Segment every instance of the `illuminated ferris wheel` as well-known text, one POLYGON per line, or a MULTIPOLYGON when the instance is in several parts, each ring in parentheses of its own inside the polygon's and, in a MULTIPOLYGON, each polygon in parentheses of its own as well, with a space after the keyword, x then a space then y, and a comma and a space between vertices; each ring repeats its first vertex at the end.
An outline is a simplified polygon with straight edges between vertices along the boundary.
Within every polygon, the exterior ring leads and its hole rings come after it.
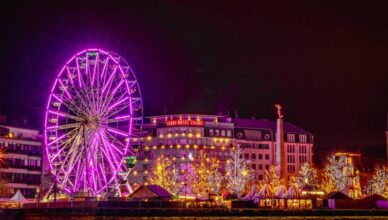
POLYGON ((133 71, 124 59, 115 54, 97 49, 88 49, 78 53, 65 64, 57 76, 49 96, 45 117, 44 142, 50 168, 55 178, 56 185, 63 193, 74 194, 84 192, 91 196, 106 195, 112 186, 118 186, 122 180, 121 175, 126 176, 136 161, 136 155, 137 149, 140 145, 140 133, 143 120, 143 105, 138 82, 133 71))

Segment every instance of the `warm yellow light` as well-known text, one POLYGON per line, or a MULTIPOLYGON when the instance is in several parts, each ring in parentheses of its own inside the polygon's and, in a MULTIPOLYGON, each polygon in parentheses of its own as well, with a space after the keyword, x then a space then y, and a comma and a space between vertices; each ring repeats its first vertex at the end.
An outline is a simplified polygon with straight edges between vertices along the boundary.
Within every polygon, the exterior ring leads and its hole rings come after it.
POLYGON ((147 186, 149 184, 146 182, 143 184, 147 186))
POLYGON ((157 148, 157 146, 153 146, 153 149, 156 150, 157 148))
POLYGON ((182 133, 182 135, 184 138, 186 134, 184 133, 182 133))
POLYGON ((176 159, 176 157, 173 157, 174 162, 176 159))
POLYGON ((178 133, 175 133, 175 137, 178 137, 178 133))
POLYGON ((147 141, 151 141, 152 139, 152 137, 151 136, 147 136, 147 141))
POLYGON ((216 142, 217 142, 218 139, 217 138, 213 138, 213 141, 216 142))
POLYGON ((173 145, 168 146, 172 149, 173 147, 173 145))
POLYGON ((196 136, 196 138, 200 138, 201 136, 201 134, 197 133, 196 136))
POLYGON ((203 146, 203 149, 206 149, 207 147, 208 146, 203 146))
POLYGON ((148 174, 148 171, 147 170, 143 173, 148 174))
POLYGON ((149 146, 147 146, 146 145, 145 150, 149 150, 149 146))
POLYGON ((135 176, 139 173, 135 170, 134 172, 133 172, 134 177, 135 176))
POLYGON ((196 149, 198 148, 198 145, 195 145, 193 146, 195 150, 196 149))
POLYGON ((229 141, 229 139, 227 138, 225 138, 225 142, 228 143, 229 141))
POLYGON ((248 174, 246 170, 244 170, 243 169, 242 174, 244 177, 248 174))
POLYGON ((185 159, 186 158, 182 156, 181 159, 182 160, 184 161, 185 159))
POLYGON ((222 138, 220 138, 220 142, 223 142, 225 140, 222 138))
POLYGON ((162 134, 159 135, 160 138, 164 138, 164 135, 162 134))
POLYGON ((148 162, 149 161, 148 158, 145 158, 145 162, 148 162))
POLYGON ((190 138, 192 138, 193 134, 192 136, 192 133, 189 133, 188 136, 190 138))
POLYGON ((165 149, 165 146, 163 145, 162 144, 161 149, 165 149))
POLYGON ((177 146, 177 149, 180 149, 181 147, 181 145, 179 143, 177 146))
POLYGON ((162 170, 162 166, 160 165, 158 165, 157 168, 157 170, 161 171, 162 170))
POLYGON ((167 136, 169 138, 173 137, 172 136, 170 132, 167 136))
POLYGON ((190 147, 190 145, 188 143, 185 147, 187 148, 185 149, 189 149, 190 147))
POLYGON ((229 164, 230 162, 230 160, 227 160, 226 163, 229 164))
POLYGON ((225 150, 226 149, 225 146, 221 146, 223 147, 220 149, 225 150))
POLYGON ((215 149, 215 146, 211 146, 211 149, 215 149))
POLYGON ((153 118, 153 123, 156 124, 157 122, 156 117, 153 118))
POLYGON ((225 174, 228 176, 230 176, 230 173, 228 172, 225 174))

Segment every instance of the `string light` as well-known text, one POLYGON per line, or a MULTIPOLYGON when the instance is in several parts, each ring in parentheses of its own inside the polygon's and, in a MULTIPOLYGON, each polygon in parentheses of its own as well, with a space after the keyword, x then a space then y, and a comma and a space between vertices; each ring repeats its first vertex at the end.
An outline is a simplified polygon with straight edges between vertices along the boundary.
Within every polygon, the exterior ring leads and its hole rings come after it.
POLYGON ((190 147, 190 145, 188 143, 185 147, 187 148, 185 149, 189 149, 190 147))

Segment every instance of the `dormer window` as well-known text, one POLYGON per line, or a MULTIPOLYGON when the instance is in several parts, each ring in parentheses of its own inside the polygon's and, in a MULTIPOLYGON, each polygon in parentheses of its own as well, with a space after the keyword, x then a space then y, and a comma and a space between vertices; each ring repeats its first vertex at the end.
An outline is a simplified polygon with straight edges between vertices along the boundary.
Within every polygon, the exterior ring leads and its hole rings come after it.
POLYGON ((287 134, 287 141, 290 142, 295 142, 295 135, 293 134, 287 134))
POLYGON ((299 142, 303 143, 307 143, 307 135, 299 135, 299 142))

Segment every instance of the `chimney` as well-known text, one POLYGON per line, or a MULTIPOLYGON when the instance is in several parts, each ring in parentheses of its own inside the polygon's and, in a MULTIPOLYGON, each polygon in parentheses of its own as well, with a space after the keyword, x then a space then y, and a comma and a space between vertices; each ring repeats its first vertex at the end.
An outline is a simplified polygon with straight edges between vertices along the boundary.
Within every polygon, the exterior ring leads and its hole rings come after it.
POLYGON ((275 107, 277 111, 277 117, 278 115, 276 126, 276 171, 279 173, 280 179, 286 180, 286 155, 284 143, 284 136, 283 119, 282 108, 280 104, 276 104, 275 107))

